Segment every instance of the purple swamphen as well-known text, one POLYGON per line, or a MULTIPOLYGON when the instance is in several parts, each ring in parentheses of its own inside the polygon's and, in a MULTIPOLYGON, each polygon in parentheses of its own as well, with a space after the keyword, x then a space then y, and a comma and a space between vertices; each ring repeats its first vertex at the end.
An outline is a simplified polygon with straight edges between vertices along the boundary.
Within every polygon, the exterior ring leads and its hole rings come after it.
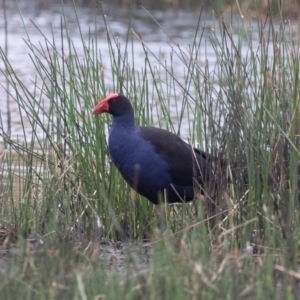
POLYGON ((115 93, 108 96, 97 104, 91 112, 95 115, 105 113, 111 114, 113 119, 109 134, 108 145, 110 154, 114 163, 127 183, 135 190, 154 204, 158 214, 160 213, 159 202, 164 200, 170 203, 178 203, 192 201, 196 196, 195 190, 199 190, 199 195, 203 194, 203 185, 210 180, 213 172, 215 158, 198 149, 192 147, 175 134, 159 128, 144 126, 135 126, 133 108, 128 98, 118 93, 115 93))

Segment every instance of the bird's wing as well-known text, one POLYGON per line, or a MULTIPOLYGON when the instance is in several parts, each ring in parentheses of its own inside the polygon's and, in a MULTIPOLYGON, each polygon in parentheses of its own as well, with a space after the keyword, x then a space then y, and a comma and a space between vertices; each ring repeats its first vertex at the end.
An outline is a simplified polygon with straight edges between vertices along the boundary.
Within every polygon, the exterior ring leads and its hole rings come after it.
POLYGON ((141 136, 147 141, 154 146, 156 153, 160 155, 165 160, 169 166, 169 172, 172 178, 174 184, 185 186, 189 186, 193 185, 193 178, 197 178, 200 183, 204 181, 204 176, 208 176, 211 169, 211 158, 205 152, 195 148, 193 148, 176 135, 165 130, 153 127, 140 127, 141 136))

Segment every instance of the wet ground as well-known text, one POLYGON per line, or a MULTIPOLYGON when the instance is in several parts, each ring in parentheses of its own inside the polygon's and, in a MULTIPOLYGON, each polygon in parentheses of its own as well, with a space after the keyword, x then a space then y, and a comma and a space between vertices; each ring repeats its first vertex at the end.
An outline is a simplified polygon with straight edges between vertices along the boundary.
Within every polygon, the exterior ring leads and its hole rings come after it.
MULTIPOLYGON (((83 243, 74 243, 71 252, 80 254, 87 257, 92 261, 99 261, 101 268, 111 275, 116 274, 123 275, 131 269, 135 272, 141 271, 147 269, 150 258, 151 246, 149 243, 137 242, 113 242, 106 240, 102 240, 97 242, 86 242, 83 246, 83 243)), ((30 234, 30 236, 24 240, 24 244, 18 244, 17 230, 13 228, 0 228, 0 273, 7 272, 8 265, 7 267, 8 259, 14 256, 16 257, 25 255, 35 255, 40 258, 42 253, 46 254, 49 260, 51 257, 51 248, 45 243, 45 239, 36 233, 30 234)))

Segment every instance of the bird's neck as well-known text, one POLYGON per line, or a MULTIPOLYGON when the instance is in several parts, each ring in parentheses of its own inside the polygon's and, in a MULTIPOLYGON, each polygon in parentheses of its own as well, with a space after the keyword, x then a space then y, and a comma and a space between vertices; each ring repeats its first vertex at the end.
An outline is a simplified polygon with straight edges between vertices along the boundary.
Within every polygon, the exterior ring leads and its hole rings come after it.
POLYGON ((133 113, 131 114, 128 113, 128 114, 116 116, 113 117, 112 128, 123 127, 130 128, 135 126, 134 121, 134 117, 133 113))

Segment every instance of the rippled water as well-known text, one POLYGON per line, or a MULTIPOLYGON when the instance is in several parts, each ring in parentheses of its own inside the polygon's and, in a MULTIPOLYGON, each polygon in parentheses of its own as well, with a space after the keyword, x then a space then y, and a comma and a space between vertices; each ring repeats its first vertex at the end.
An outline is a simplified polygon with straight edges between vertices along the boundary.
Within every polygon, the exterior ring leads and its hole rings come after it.
MULTIPOLYGON (((61 21, 62 15, 60 6, 54 6, 48 10, 42 11, 37 15, 31 13, 33 10, 23 5, 22 9, 23 13, 21 18, 18 12, 11 9, 8 12, 8 58, 15 71, 29 89, 34 87, 33 83, 35 80, 37 72, 29 56, 29 50, 24 40, 28 38, 24 29, 23 22, 33 44, 38 45, 38 43, 44 44, 44 38, 36 27, 48 38, 52 41, 52 34, 53 34, 57 48, 61 48, 61 21)), ((148 14, 143 10, 134 10, 132 18, 132 29, 140 33, 150 50, 164 60, 171 51, 170 43, 173 43, 167 36, 165 32, 180 45, 187 45, 192 41, 199 14, 196 12, 184 12, 180 11, 158 12, 153 14, 154 18, 160 23, 159 27, 148 14)), ((104 10, 110 25, 111 30, 118 38, 121 44, 125 43, 125 39, 127 34, 127 26, 130 16, 130 11, 123 9, 118 9, 107 6, 104 10)), ((75 45, 78 56, 83 56, 82 42, 79 33, 75 14, 72 7, 65 7, 65 14, 67 18, 70 37, 75 45)), ((100 50, 101 52, 105 69, 110 69, 109 51, 106 41, 106 32, 101 14, 100 14, 97 21, 99 27, 97 32, 100 50)), ((89 9, 80 7, 77 11, 83 36, 88 40, 89 31, 91 30, 93 36, 94 20, 94 13, 89 9)), ((22 141, 23 129, 19 117, 16 117, 19 113, 17 105, 13 99, 10 102, 10 110, 12 117, 12 139, 18 138, 22 141)), ((143 66, 145 56, 144 51, 139 40, 135 38, 133 46, 135 51, 135 66, 137 70, 143 66)), ((0 87, 0 95, 1 99, 0 106, 2 120, 5 125, 7 122, 7 116, 6 91, 0 87)), ((214 60, 212 49, 204 42, 203 49, 206 58, 213 62, 214 60)), ((183 79, 183 65, 179 63, 174 65, 174 74, 178 76, 178 80, 183 79)), ((212 21, 208 16, 204 16, 201 20, 208 33, 212 21)), ((25 117, 26 135, 30 136, 31 132, 31 128, 25 117)), ((4 38, 4 27, 1 23, 0 38, 3 44, 4 38)), ((0 74, 0 83, 5 86, 5 78, 3 74, 0 74)), ((0 68, 5 67, 0 61, 0 68)), ((203 37, 203 42, 207 39, 203 37)))
MULTIPOLYGON (((33 90, 37 72, 29 56, 29 50, 25 42, 28 33, 32 43, 36 45, 40 43, 44 45, 44 38, 37 28, 51 41, 53 34, 58 50, 61 46, 61 24, 62 12, 60 6, 54 6, 37 14, 33 13, 34 9, 23 1, 21 6, 22 19, 16 9, 8 9, 8 58, 15 71, 22 79, 25 86, 33 90), (27 32, 23 30, 25 25, 27 32)), ((132 29, 141 34, 149 49, 162 60, 168 59, 171 49, 177 44, 182 47, 190 44, 193 40, 200 12, 174 11, 154 12, 153 16, 160 25, 156 24, 146 11, 141 9, 135 9, 132 14, 132 29)), ((106 39, 106 32, 102 15, 97 16, 98 29, 97 33, 93 32, 95 14, 90 8, 78 8, 77 12, 83 36, 88 40, 89 33, 98 35, 99 46, 105 69, 111 68, 109 57, 109 51, 106 39)), ((115 7, 105 6, 104 10, 113 33, 119 40, 121 45, 125 43, 127 32, 127 27, 130 17, 130 12, 126 9, 116 9, 115 7)), ((203 34, 201 46, 199 52, 202 63, 207 62, 212 65, 216 62, 215 53, 210 42, 210 34, 214 25, 212 16, 207 13, 202 13, 199 34, 203 34)), ((75 12, 71 6, 65 6, 65 13, 68 23, 69 33, 79 57, 83 56, 82 41, 78 29, 75 12)), ((10 110, 12 117, 12 138, 24 139, 23 127, 20 121, 18 106, 12 98, 10 104, 10 110)), ((144 65, 145 53, 139 40, 135 38, 133 46, 135 51, 135 67, 137 71, 144 65)), ((0 86, 0 106, 2 122, 7 124, 7 106, 6 102, 7 92, 0 86)), ((185 67, 179 60, 173 66, 175 78, 182 82, 185 67)), ((31 126, 24 115, 25 125, 25 135, 31 136, 31 126)), ((1 22, 0 37, 2 47, 5 38, 3 21, 1 22)), ((0 73, 0 84, 5 87, 5 77, 0 73)), ((5 67, 0 61, 0 68, 5 67)), ((255 33, 251 35, 258 39, 255 33)), ((185 130, 188 134, 188 125, 185 130)), ((0 11, 0 16, 4 12, 0 11)), ((0 146, 2 141, 0 136, 0 146)))

